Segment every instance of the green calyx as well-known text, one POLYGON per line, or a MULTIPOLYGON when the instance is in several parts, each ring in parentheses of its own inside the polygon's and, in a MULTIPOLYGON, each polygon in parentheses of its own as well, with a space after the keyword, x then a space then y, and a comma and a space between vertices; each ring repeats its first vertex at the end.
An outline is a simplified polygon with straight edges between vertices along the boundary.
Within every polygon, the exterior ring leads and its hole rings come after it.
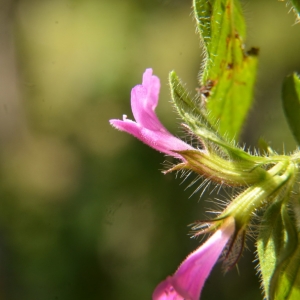
POLYGON ((297 245, 299 240, 297 231, 289 213, 285 201, 272 203, 265 212, 263 218, 257 242, 257 251, 260 263, 260 271, 265 292, 265 299, 298 299, 297 295, 298 291, 297 275, 300 262, 299 257, 299 248, 297 251, 297 245), (293 288, 294 284, 296 288, 293 288))
POLYGON ((265 179, 256 182, 256 183, 249 187, 235 198, 232 201, 226 209, 221 215, 228 216, 234 216, 238 224, 246 229, 255 211, 269 205, 274 202, 281 202, 289 196, 295 183, 297 172, 297 167, 294 162, 286 158, 286 160, 278 162, 273 167, 266 171, 268 175, 265 179))
POLYGON ((269 175, 267 171, 262 168, 258 166, 254 166, 254 164, 248 161, 244 160, 227 160, 223 158, 215 153, 210 153, 206 151, 196 150, 187 150, 178 152, 181 155, 185 158, 186 162, 181 164, 177 166, 177 168, 184 169, 189 169, 208 178, 213 181, 222 185, 233 186, 247 186, 266 179, 269 175))

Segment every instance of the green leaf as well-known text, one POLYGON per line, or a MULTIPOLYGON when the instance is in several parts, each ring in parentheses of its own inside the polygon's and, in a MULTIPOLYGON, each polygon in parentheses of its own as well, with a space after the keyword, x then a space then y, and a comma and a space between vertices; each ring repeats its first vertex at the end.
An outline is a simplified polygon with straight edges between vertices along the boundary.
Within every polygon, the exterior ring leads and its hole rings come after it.
POLYGON ((171 92, 172 100, 176 109, 181 117, 188 126, 189 129, 197 136, 201 138, 201 142, 203 146, 213 152, 217 149, 214 145, 213 148, 207 141, 222 148, 232 159, 238 159, 250 162, 252 167, 254 167, 261 163, 265 163, 266 162, 265 158, 257 156, 253 156, 241 149, 232 142, 230 142, 223 137, 219 135, 218 131, 211 125, 207 118, 207 113, 201 109, 201 104, 198 98, 192 99, 187 91, 174 71, 169 73, 169 83, 171 92))
POLYGON ((201 105, 198 98, 192 100, 189 95, 182 83, 174 71, 169 73, 169 82, 171 93, 172 98, 174 105, 182 119, 183 119, 194 133, 196 129, 202 130, 202 134, 200 134, 200 138, 209 139, 209 136, 215 136, 216 139, 222 139, 218 134, 216 130, 209 122, 205 114, 201 109, 201 105))
POLYGON ((228 142, 225 138, 221 137, 213 126, 211 125, 206 116, 201 109, 201 105, 198 98, 192 100, 183 85, 174 71, 169 73, 169 82, 171 93, 172 98, 174 105, 182 119, 186 122, 190 130, 196 135, 200 137, 204 147, 208 148, 212 151, 215 150, 209 146, 211 145, 205 141, 209 141, 222 147, 227 151, 229 155, 235 156, 241 159, 250 160, 251 162, 252 157, 247 153, 237 147, 233 144, 228 142))
POLYGON ((206 98, 207 104, 207 110, 209 111, 208 120, 213 124, 217 123, 219 133, 227 136, 230 140, 238 138, 252 101, 257 65, 257 55, 258 51, 254 49, 247 53, 244 50, 245 28, 245 24, 239 1, 235 0, 194 0, 194 10, 197 23, 197 27, 204 45, 206 59, 201 80, 201 86, 200 90, 206 98))
POLYGON ((283 83, 282 92, 282 97, 284 112, 291 130, 298 144, 300 145, 300 79, 296 73, 293 74, 286 77, 283 83))
POLYGON ((274 296, 274 300, 280 300, 284 299, 289 300, 296 300, 300 299, 300 246, 299 244, 293 256, 289 260, 286 264, 285 268, 283 268, 282 273, 279 278, 277 284, 277 288, 274 296))
POLYGON ((292 0, 290 1, 293 7, 293 9, 297 16, 297 22, 299 22, 300 16, 300 0, 292 0))
MULTIPOLYGON (((280 202, 275 202, 267 209, 263 217, 257 243, 257 251, 259 259, 261 273, 266 299, 275 300, 287 299, 285 300, 295 300, 299 298, 291 298, 292 293, 295 293, 294 288, 298 288, 295 284, 295 280, 298 275, 298 268, 300 265, 300 257, 294 254, 299 254, 296 249, 298 241, 296 229, 287 212, 286 206, 280 202)), ((297 283, 299 283, 298 278, 297 279, 297 283)))
POLYGON ((290 4, 292 6, 292 10, 293 10, 296 16, 296 23, 299 23, 300 21, 300 0, 291 0, 287 2, 288 6, 290 4))
POLYGON ((211 125, 207 119, 205 115, 201 109, 201 104, 198 99, 192 100, 187 91, 178 77, 175 71, 171 71, 169 75, 169 83, 173 102, 180 116, 186 121, 189 126, 194 127, 208 127, 216 133, 216 131, 211 125))
POLYGON ((291 0, 291 1, 293 8, 294 11, 297 17, 297 23, 299 22, 300 18, 300 0, 291 0))

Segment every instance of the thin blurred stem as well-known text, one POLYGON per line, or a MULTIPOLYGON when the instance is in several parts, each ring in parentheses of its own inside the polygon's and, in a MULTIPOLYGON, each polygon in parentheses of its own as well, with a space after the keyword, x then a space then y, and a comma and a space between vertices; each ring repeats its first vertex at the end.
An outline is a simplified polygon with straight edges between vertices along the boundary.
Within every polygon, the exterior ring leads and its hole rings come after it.
POLYGON ((21 129, 24 129, 21 114, 21 107, 18 70, 17 66, 14 39, 14 14, 17 1, 11 0, 0 0, 0 142, 9 141, 18 137, 21 132, 21 129))

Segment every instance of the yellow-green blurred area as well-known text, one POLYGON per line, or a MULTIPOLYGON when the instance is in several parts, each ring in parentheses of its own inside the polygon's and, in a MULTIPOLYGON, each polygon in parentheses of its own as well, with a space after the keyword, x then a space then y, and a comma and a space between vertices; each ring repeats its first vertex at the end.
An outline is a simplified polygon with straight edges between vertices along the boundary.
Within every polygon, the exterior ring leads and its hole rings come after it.
MULTIPOLYGON (((154 287, 168 275, 173 273, 187 254, 198 246, 201 241, 188 238, 190 229, 187 225, 210 216, 206 211, 216 207, 213 194, 205 193, 199 201, 200 192, 189 198, 200 182, 185 190, 193 180, 192 176, 180 185, 183 179, 175 174, 163 175, 160 170, 165 169, 163 156, 133 138, 110 127, 108 120, 127 114, 131 119, 130 90, 135 85, 141 83, 142 73, 150 66, 161 79, 162 87, 158 115, 167 128, 175 134, 183 136, 179 120, 169 102, 170 98, 167 83, 168 72, 175 69, 191 92, 195 92, 202 54, 192 15, 191 1, 183 0, 22 0, 16 1, 0 0, 0 254, 0 299, 25 300, 128 299, 133 300, 150 299, 154 287)), ((260 63, 255 102, 245 127, 242 139, 252 149, 261 135, 278 151, 293 151, 296 145, 289 131, 281 109, 280 95, 281 83, 285 75, 294 70, 300 70, 300 25, 294 25, 295 18, 283 2, 252 0, 243 4, 249 30, 247 47, 255 46, 260 48, 260 63)), ((239 271, 234 269, 224 276, 220 264, 216 266, 203 291, 203 299, 262 299, 251 238, 248 242, 251 251, 246 250, 239 264, 239 271)))

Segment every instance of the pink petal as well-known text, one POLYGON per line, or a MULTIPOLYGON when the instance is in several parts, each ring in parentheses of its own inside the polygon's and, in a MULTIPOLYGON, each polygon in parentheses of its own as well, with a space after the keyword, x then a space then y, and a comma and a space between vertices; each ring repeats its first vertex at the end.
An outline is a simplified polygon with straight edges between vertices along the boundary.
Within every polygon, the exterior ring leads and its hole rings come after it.
POLYGON ((142 85, 138 85, 133 88, 131 92, 131 106, 134 117, 137 123, 147 128, 156 131, 168 132, 158 119, 156 115, 154 110, 156 106, 150 104, 154 102, 149 95, 149 89, 142 85))
POLYGON ((199 300, 202 289, 207 278, 222 252, 227 243, 234 232, 235 227, 233 218, 229 218, 220 229, 215 232, 207 241, 185 259, 173 276, 169 277, 164 281, 158 285, 153 294, 153 300, 171 300, 176 299, 195 300, 199 300))
POLYGON ((153 294, 153 299, 158 300, 185 300, 183 297, 178 294, 172 285, 171 280, 173 279, 170 277, 168 277, 165 281, 161 282, 156 288, 153 294))
POLYGON ((143 81, 142 85, 138 85, 133 88, 131 94, 131 108, 136 122, 123 118, 123 120, 118 120, 114 119, 110 120, 111 125, 120 130, 131 134, 153 148, 159 151, 175 157, 183 159, 180 155, 173 152, 173 151, 192 150, 192 147, 174 136, 164 127, 158 119, 155 113, 155 109, 157 105, 160 87, 160 82, 158 77, 152 75, 152 69, 147 69, 143 76, 143 81))
POLYGON ((126 119, 124 121, 112 119, 114 120, 110 120, 111 125, 120 130, 129 133, 137 138, 149 146, 159 151, 177 158, 182 158, 180 155, 170 150, 179 150, 177 151, 191 149, 191 147, 187 144, 173 136, 168 132, 153 131, 146 128, 142 127, 137 123, 131 120, 126 119))
POLYGON ((131 96, 131 106, 134 117, 136 122, 149 129, 167 131, 158 119, 154 111, 158 103, 158 99, 160 90, 160 81, 158 77, 152 75, 152 69, 146 69, 143 75, 143 81, 142 85, 138 85, 132 89, 131 96))

